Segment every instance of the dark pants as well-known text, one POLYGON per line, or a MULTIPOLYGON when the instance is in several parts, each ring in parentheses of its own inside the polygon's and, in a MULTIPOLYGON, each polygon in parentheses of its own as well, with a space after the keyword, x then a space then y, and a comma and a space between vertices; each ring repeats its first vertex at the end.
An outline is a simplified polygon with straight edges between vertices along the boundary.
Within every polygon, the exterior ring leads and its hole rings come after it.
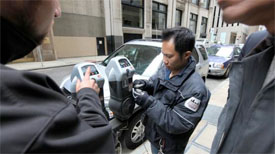
POLYGON ((151 144, 151 148, 152 154, 158 154, 158 150, 155 146, 151 144))

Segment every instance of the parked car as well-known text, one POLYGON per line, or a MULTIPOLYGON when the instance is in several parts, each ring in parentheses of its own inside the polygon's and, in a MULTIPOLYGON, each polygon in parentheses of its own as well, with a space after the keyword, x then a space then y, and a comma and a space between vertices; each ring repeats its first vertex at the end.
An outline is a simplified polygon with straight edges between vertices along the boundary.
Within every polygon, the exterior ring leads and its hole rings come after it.
POLYGON ((235 60, 237 60, 241 52, 241 50, 238 46, 232 45, 213 45, 207 49, 209 57, 209 70, 208 74, 210 75, 217 76, 222 76, 226 78, 228 77, 230 69, 230 63, 235 60))
POLYGON ((209 47, 210 44, 208 40, 206 39, 197 39, 196 42, 196 44, 201 44, 205 46, 205 47, 209 47))
MULTIPOLYGON (((162 40, 134 40, 124 44, 111 54, 101 63, 96 65, 99 70, 100 74, 104 77, 105 81, 103 90, 104 92, 104 102, 106 109, 109 114, 109 119, 113 119, 113 114, 110 110, 108 106, 110 98, 110 93, 107 75, 105 74, 105 70, 108 64, 112 58, 119 56, 123 56, 127 58, 131 62, 134 67, 136 72, 133 77, 133 80, 140 79, 148 79, 158 71, 158 70, 163 64, 162 60, 163 56, 161 51, 162 45, 162 40)), ((127 122, 126 121, 127 125, 121 130, 119 140, 119 141, 124 143, 128 149, 134 149, 145 141, 145 128, 142 123, 140 119, 142 112, 143 112, 140 107, 136 105, 133 114, 127 122)), ((192 52, 192 56, 197 60, 196 70, 201 76, 204 81, 206 80, 209 65, 207 52, 204 46, 200 44, 197 44, 192 52)), ((69 81, 69 76, 65 80, 69 81)), ((65 82, 61 84, 65 85, 65 82)))

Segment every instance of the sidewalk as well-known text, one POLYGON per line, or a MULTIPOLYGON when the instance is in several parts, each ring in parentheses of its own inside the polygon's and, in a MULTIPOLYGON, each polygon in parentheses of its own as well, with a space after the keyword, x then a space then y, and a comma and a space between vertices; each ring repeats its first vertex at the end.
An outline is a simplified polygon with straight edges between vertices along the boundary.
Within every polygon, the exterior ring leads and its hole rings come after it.
MULTIPOLYGON (((229 79, 228 79, 224 81, 218 86, 213 90, 211 92, 211 97, 207 108, 202 119, 198 125, 197 126, 189 140, 189 142, 185 150, 185 154, 208 154, 210 153, 211 145, 217 130, 217 126, 218 118, 226 102, 229 83, 229 79)), ((132 154, 151 154, 151 152, 150 143, 147 141, 141 145, 136 149, 135 150, 130 152, 132 154)), ((129 153, 126 150, 125 153, 129 153)))
POLYGON ((91 56, 89 57, 68 58, 60 59, 53 61, 35 62, 16 63, 12 64, 8 64, 7 66, 8 66, 15 69, 20 70, 31 70, 42 69, 58 67, 67 66, 73 65, 82 62, 99 62, 104 60, 107 56, 91 56))

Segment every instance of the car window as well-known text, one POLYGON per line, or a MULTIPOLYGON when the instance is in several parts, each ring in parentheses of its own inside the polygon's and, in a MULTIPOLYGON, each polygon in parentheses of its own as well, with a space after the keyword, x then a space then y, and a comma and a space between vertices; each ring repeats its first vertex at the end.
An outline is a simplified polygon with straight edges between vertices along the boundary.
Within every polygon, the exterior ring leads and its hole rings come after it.
POLYGON ((234 55, 240 55, 241 51, 240 49, 236 47, 234 50, 234 55))
POLYGON ((194 48, 192 51, 192 55, 196 61, 197 64, 199 61, 199 56, 196 49, 194 48))
POLYGON ((212 56, 216 56, 220 57, 229 58, 232 56, 233 50, 234 49, 233 46, 210 46, 212 47, 208 48, 208 55, 212 56))
POLYGON ((105 66, 107 66, 107 65, 112 58, 118 56, 124 56, 129 59, 129 60, 135 68, 136 72, 136 73, 141 75, 148 66, 156 56, 160 54, 162 48, 149 46, 139 45, 132 45, 128 44, 123 46, 119 49, 113 54, 108 57, 108 58, 104 60, 102 64, 105 66))
POLYGON ((134 66, 136 69, 136 73, 141 75, 148 66, 156 56, 160 54, 161 50, 160 48, 145 46, 143 46, 139 48, 136 59, 134 63, 135 64, 134 66))
POLYGON ((207 60, 208 58, 207 53, 205 49, 202 45, 198 45, 198 48, 200 51, 204 60, 207 60))
POLYGON ((102 63, 104 66, 107 66, 110 60, 114 57, 123 55, 124 56, 130 60, 131 61, 133 61, 134 57, 136 54, 136 48, 131 46, 124 45, 115 52, 113 53, 105 59, 102 63))

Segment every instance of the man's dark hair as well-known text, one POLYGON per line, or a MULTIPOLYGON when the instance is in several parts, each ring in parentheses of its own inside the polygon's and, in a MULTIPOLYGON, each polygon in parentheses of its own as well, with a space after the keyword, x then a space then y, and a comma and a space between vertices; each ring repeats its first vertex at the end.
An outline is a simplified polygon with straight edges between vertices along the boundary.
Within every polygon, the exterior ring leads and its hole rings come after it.
POLYGON ((172 28, 163 30, 162 35, 162 41, 168 41, 172 39, 174 40, 175 49, 180 55, 180 56, 187 51, 192 51, 194 47, 195 41, 195 37, 193 33, 190 29, 183 27, 176 27, 172 28))

